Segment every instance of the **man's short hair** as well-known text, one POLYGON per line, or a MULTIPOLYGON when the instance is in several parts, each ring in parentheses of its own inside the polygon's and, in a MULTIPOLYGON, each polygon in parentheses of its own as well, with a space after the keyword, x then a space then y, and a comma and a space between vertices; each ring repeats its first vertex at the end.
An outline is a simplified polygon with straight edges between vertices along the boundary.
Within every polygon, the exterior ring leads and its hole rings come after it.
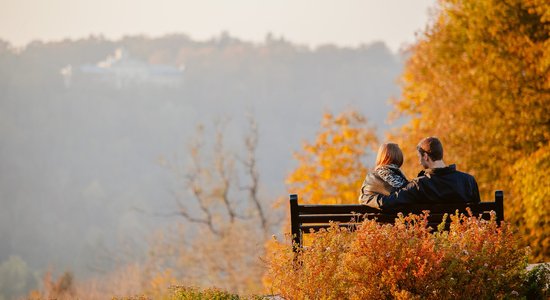
POLYGON ((434 161, 442 160, 443 158, 443 148, 442 144, 438 138, 436 137, 428 137, 423 139, 422 139, 417 146, 417 150, 418 150, 420 154, 427 153, 430 158, 434 161))

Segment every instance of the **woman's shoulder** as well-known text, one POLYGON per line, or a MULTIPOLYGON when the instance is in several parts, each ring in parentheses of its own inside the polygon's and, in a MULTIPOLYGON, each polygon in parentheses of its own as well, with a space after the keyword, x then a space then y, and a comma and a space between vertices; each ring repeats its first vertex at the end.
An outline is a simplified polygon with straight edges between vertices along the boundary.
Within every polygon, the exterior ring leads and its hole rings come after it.
POLYGON ((395 188, 398 188, 407 184, 408 182, 407 178, 403 173, 398 166, 394 165, 380 165, 375 168, 374 172, 381 178, 395 188))
POLYGON ((362 193, 364 194, 373 193, 377 193, 387 195, 389 195, 391 188, 385 180, 378 174, 374 171, 372 171, 367 174, 362 187, 362 193))

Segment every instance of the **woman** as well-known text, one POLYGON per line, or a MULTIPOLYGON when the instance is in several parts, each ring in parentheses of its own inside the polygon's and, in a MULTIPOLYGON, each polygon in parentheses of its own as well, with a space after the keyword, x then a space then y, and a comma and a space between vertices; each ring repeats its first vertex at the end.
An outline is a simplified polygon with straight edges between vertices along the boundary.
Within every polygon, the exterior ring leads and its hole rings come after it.
POLYGON ((358 201, 366 205, 371 195, 378 194, 388 195, 394 191, 406 185, 408 181, 400 169, 403 163, 403 153, 397 144, 393 143, 385 143, 380 146, 376 160, 376 166, 373 172, 368 173, 361 188, 361 194, 358 201))

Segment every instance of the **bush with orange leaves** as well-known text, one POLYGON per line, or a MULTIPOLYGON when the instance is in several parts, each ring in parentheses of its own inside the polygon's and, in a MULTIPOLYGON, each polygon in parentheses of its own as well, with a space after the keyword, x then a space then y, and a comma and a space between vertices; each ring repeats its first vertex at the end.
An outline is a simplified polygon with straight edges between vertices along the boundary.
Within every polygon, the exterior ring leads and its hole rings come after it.
POLYGON ((494 218, 490 222, 473 216, 451 215, 452 222, 449 230, 445 231, 442 226, 434 230, 427 226, 427 213, 419 215, 400 216, 394 224, 379 224, 372 220, 365 221, 358 229, 352 232, 347 228, 339 228, 335 223, 330 229, 311 234, 311 244, 303 248, 295 256, 289 244, 280 243, 275 247, 268 263, 270 281, 273 290, 279 293, 286 299, 438 299, 515 298, 527 294, 527 263, 528 249, 520 247, 510 225, 503 222, 499 228, 494 218))

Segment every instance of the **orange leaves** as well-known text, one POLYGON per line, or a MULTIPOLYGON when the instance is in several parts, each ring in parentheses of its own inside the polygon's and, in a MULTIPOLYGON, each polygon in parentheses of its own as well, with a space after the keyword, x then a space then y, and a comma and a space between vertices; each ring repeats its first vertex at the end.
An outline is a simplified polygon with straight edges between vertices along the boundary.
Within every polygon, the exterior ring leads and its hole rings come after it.
POLYGON ((305 143, 301 152, 294 154, 300 165, 286 178, 291 192, 299 194, 303 200, 309 203, 349 203, 356 202, 357 194, 362 180, 367 170, 364 166, 364 159, 369 149, 377 146, 377 140, 373 128, 369 127, 364 116, 355 111, 348 111, 335 116, 329 113, 325 113, 321 122, 321 128, 314 143, 305 143))
POLYGON ((169 268, 156 272, 152 277, 148 283, 148 292, 155 298, 159 298, 165 291, 167 287, 175 285, 178 283, 171 269, 169 268))
POLYGON ((548 261, 548 256, 550 252, 550 233, 547 228, 550 228, 550 210, 548 202, 550 198, 550 175, 547 170, 550 170, 550 143, 541 148, 526 159, 518 161, 514 166, 514 174, 512 181, 516 198, 512 199, 513 209, 509 214, 515 214, 522 222, 524 226, 520 228, 520 232, 531 245, 536 245, 536 247, 532 247, 532 256, 536 262, 541 262, 548 261))
POLYGON ((394 225, 381 225, 372 220, 366 221, 354 232, 335 226, 311 235, 311 244, 294 258, 289 246, 276 248, 268 262, 270 282, 283 297, 290 299, 462 299, 505 298, 513 294, 523 293, 526 261, 526 249, 519 247, 517 239, 506 224, 499 228, 494 221, 486 221, 462 215, 452 216, 453 223, 449 232, 439 231, 432 233, 428 227, 425 215, 400 216, 394 225))
MULTIPOLYGON (((524 202, 527 207, 535 199, 520 191, 525 188, 509 178, 516 176, 514 166, 519 162, 527 160, 549 142, 550 136, 550 66, 550 24, 547 20, 550 10, 550 2, 542 0, 513 0, 509 1, 487 0, 441 0, 439 4, 439 13, 425 35, 413 47, 402 78, 403 92, 395 107, 396 113, 410 118, 409 122, 398 131, 393 133, 391 138, 400 144, 406 157, 414 157, 414 145, 425 136, 435 135, 441 139, 445 148, 445 162, 457 164, 459 169, 476 175, 483 198, 489 198, 495 189, 504 189, 512 200, 507 207, 516 213, 507 214, 507 218, 521 227, 535 253, 547 253, 537 259, 549 259, 550 252, 539 244, 534 244, 528 235, 541 235, 542 225, 533 226, 528 218, 519 208, 524 202)), ((403 169, 409 173, 419 169, 414 160, 406 160, 403 169)), ((532 182, 531 192, 544 189, 547 184, 541 180, 532 182)), ((537 176, 542 176, 545 170, 531 170, 537 176)))

